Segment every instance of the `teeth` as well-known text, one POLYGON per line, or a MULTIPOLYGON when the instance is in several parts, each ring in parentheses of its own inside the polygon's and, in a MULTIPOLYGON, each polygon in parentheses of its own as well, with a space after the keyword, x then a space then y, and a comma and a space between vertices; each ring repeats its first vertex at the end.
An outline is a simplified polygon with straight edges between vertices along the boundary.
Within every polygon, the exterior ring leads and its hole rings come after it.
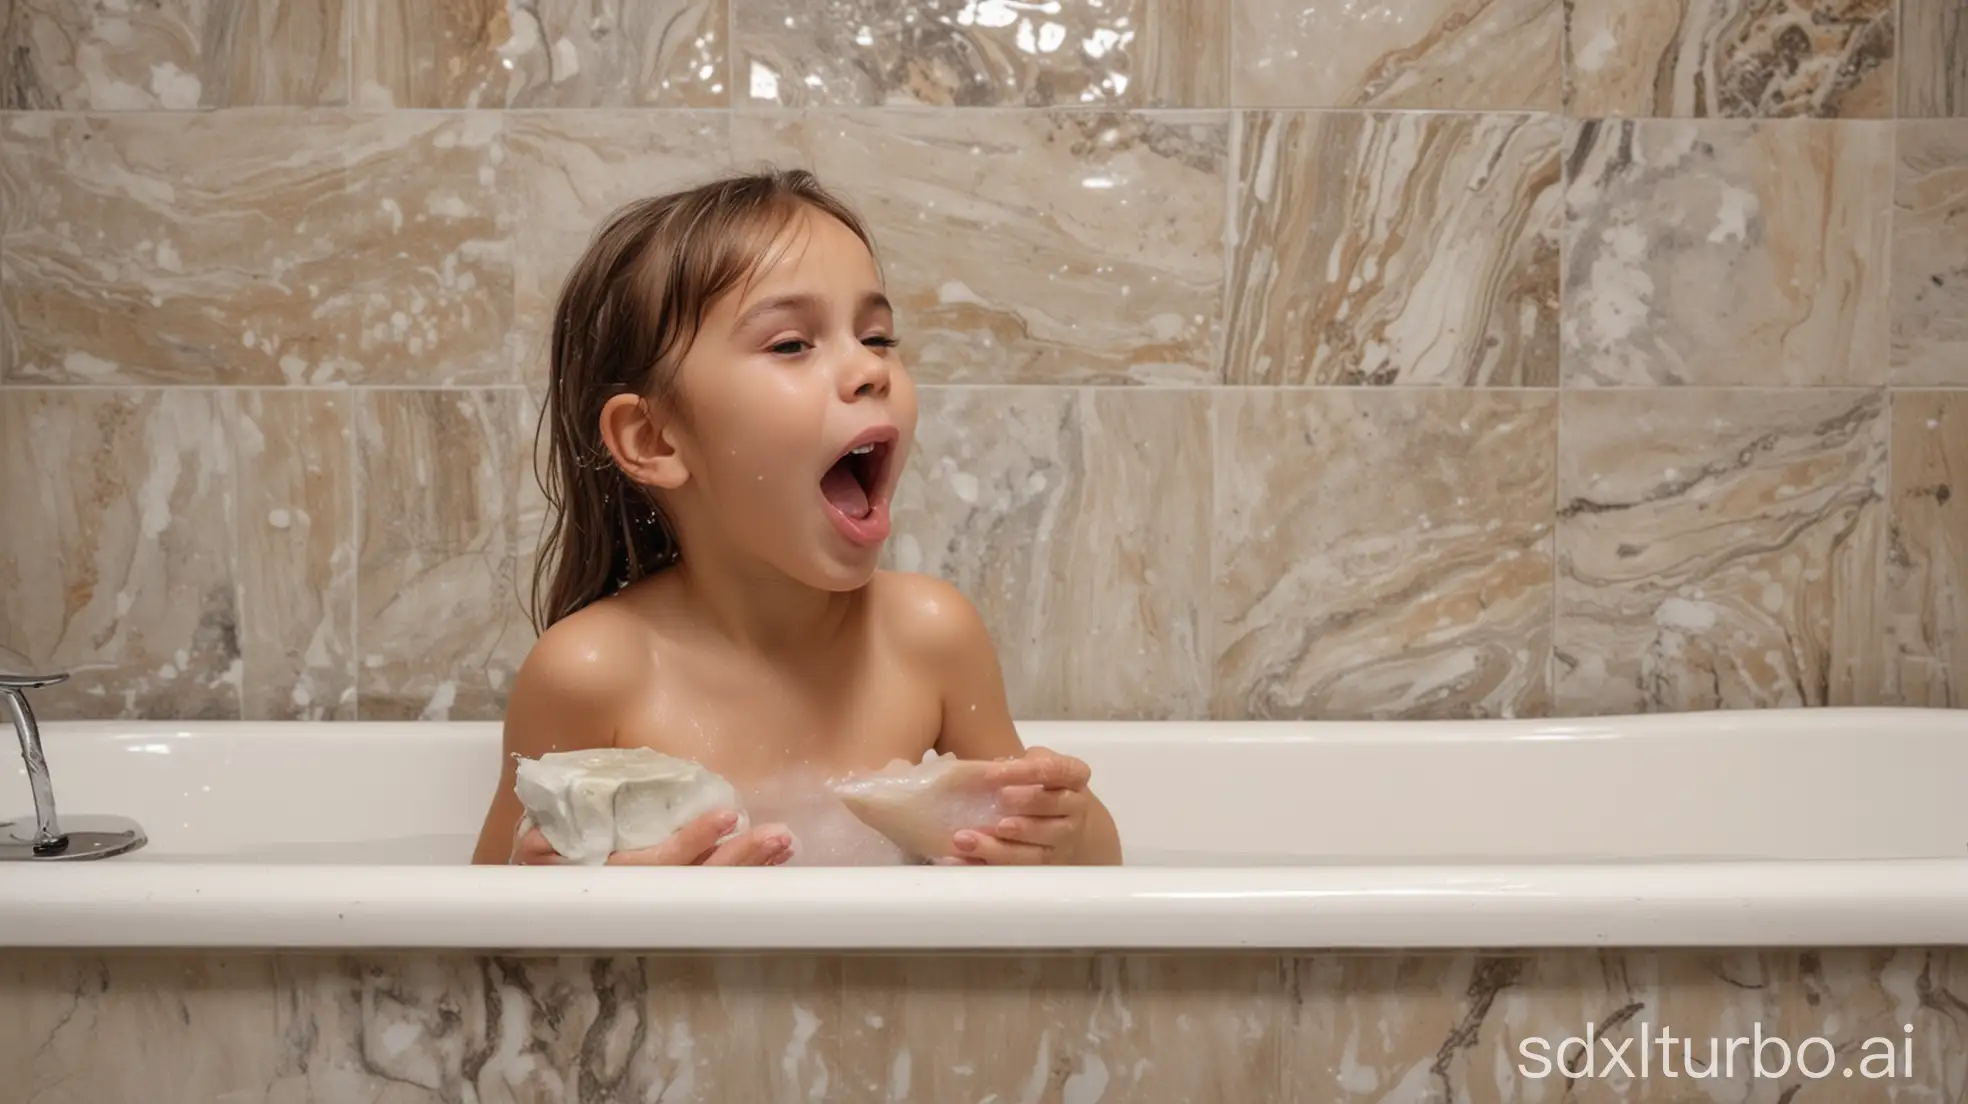
POLYGON ((871 453, 874 447, 871 443, 854 449, 850 450, 850 455, 863 455, 871 453))

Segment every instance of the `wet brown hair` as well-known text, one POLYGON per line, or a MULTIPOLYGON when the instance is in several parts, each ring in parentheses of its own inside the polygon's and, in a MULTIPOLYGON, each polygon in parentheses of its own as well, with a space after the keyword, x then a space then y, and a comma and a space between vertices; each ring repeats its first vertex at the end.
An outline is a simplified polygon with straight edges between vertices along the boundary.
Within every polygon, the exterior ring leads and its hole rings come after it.
POLYGON ((805 210, 817 210, 842 222, 873 251, 871 235, 853 211, 804 170, 775 170, 728 177, 695 188, 630 203, 604 222, 564 282, 552 321, 549 386, 539 429, 550 438, 545 470, 536 472, 550 509, 535 572, 529 615, 538 632, 624 586, 675 563, 681 554, 673 530, 650 491, 631 480, 615 463, 599 431, 602 408, 616 394, 637 394, 659 405, 673 396, 677 373, 712 304, 764 266, 782 232, 805 210))

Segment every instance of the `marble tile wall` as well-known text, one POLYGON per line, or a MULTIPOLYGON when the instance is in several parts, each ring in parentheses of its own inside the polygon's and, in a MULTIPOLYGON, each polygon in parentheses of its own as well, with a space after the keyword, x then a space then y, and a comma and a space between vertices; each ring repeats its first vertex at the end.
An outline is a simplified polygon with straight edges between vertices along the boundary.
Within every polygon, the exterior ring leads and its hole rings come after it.
MULTIPOLYGON (((1484 717, 1859 703, 1968 704, 1968 0, 916 0, 10 0, 0 18, 0 643, 79 676, 36 699, 48 717, 473 718, 494 716, 531 638, 518 604, 542 517, 528 473, 544 311, 593 222, 628 198, 766 161, 815 167, 873 221, 923 388, 922 450, 899 500, 891 563, 961 582, 994 627, 1023 717, 1484 717)), ((0 1069, 32 1104, 153 1099, 159 1083, 212 1100, 559 1101, 1737 1101, 1776 1104, 1962 1099, 1968 1092, 1968 964, 1952 950, 764 958, 0 954, 0 1069), (1531 1036, 1636 1035, 1646 1023, 1695 1037, 1826 1037, 1851 1064, 1868 1036, 1904 1040, 1910 1062, 1884 1079, 1526 1077, 1517 1047, 1531 1036)))
POLYGON ((518 604, 542 513, 527 471, 545 308, 595 220, 627 198, 765 162, 808 165, 849 195, 874 223, 925 397, 922 433, 889 562, 959 580, 997 632, 1017 712, 1029 717, 1481 717, 1859 703, 1968 703, 1968 0, 1110 0, 1086 4, 873 0, 13 0, 0 33, 0 642, 79 676, 43 701, 56 717, 471 718, 494 716, 531 636, 518 604))

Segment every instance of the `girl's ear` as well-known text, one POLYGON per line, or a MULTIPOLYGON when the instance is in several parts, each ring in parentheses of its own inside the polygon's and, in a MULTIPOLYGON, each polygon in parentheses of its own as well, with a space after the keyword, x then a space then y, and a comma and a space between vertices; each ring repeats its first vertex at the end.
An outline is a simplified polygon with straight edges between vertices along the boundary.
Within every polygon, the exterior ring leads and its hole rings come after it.
POLYGON ((683 458, 675 446, 671 419, 636 395, 624 394, 609 398, 601 413, 599 429, 604 442, 621 470, 639 485, 674 491, 688 480, 689 474, 683 458))

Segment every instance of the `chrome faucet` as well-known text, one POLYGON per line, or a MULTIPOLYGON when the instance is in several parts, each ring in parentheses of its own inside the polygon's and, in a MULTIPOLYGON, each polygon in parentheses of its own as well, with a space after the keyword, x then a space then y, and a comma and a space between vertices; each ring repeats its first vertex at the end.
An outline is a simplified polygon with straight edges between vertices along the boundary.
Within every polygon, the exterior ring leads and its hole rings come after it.
POLYGON ((35 721, 25 691, 58 684, 69 679, 66 673, 36 674, 8 661, 16 659, 10 651, 0 647, 0 692, 20 743, 34 806, 32 824, 24 819, 0 821, 0 861, 69 861, 103 858, 135 850, 147 843, 147 836, 137 823, 124 817, 94 815, 72 816, 65 823, 58 817, 52 784, 35 721))

